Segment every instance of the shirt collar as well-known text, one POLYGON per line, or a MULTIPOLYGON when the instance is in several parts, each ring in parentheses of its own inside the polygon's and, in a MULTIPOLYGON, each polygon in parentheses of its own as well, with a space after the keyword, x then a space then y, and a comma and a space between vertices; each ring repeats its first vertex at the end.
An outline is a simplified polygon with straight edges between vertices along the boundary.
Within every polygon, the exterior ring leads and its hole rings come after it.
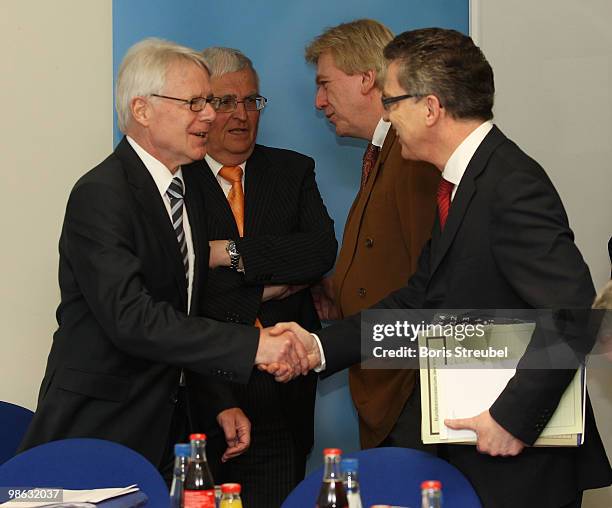
POLYGON ((150 154, 137 143, 134 139, 127 135, 126 138, 151 175, 161 195, 165 195, 168 188, 174 177, 178 177, 183 183, 184 188, 184 183, 182 175, 182 170, 180 167, 173 175, 166 166, 150 154))
MULTIPOLYGON (((213 174, 216 178, 220 178, 218 174, 221 169, 224 165, 216 160, 208 154, 206 154, 205 159, 213 174)), ((245 161, 237 166, 242 167, 243 173, 243 180, 244 178, 244 174, 246 167, 246 161, 245 161)))
POLYGON ((372 144, 378 147, 383 147, 384 141, 391 126, 391 123, 385 121, 381 118, 378 123, 373 135, 372 144))
POLYGON ((442 173, 442 177, 446 180, 454 184, 456 188, 459 184, 473 155, 493 126, 493 122, 489 120, 483 123, 469 134, 454 151, 448 160, 442 173))

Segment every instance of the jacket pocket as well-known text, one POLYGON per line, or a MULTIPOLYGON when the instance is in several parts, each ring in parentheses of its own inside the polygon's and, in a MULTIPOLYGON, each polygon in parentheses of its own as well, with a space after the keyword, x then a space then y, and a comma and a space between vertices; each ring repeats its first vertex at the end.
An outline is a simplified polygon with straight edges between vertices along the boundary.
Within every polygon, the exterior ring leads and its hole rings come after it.
POLYGON ((131 384, 129 380, 121 377, 105 374, 92 373, 67 367, 63 367, 56 375, 55 384, 57 388, 94 398, 119 402, 127 398, 131 384))

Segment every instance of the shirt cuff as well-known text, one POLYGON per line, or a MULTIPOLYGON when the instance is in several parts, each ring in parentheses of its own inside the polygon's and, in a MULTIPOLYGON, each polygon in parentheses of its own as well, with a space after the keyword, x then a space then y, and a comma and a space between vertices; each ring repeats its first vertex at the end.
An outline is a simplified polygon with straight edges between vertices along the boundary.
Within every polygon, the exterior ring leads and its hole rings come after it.
POLYGON ((320 360, 321 360, 319 365, 312 370, 317 373, 324 371, 326 368, 326 361, 324 351, 321 342, 319 338, 316 334, 312 333, 311 334, 314 338, 318 347, 320 356, 320 360))

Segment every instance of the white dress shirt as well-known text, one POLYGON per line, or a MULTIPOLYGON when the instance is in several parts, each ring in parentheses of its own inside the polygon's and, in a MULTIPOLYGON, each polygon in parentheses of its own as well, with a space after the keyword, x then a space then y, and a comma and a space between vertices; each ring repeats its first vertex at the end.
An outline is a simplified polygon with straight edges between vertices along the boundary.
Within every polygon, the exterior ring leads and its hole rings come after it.
POLYGON ((448 160, 442 173, 442 178, 454 184, 451 196, 451 201, 453 200, 460 182, 466 170, 468 165, 474 154, 486 136, 493 127, 493 123, 489 120, 484 122, 467 136, 454 151, 448 160))
MULTIPOLYGON (((208 154, 206 154, 205 159, 212 172, 224 193, 227 198, 232 186, 230 182, 229 182, 218 174, 224 165, 217 161, 208 154)), ((242 178, 242 182, 243 192, 245 191, 245 187, 246 161, 238 165, 243 171, 242 178)))
MULTIPOLYGON (((151 175, 157 187, 166 208, 171 225, 172 224, 170 200, 166 193, 174 177, 180 178, 183 183, 183 187, 185 190, 185 183, 182 176, 182 171, 180 167, 173 175, 166 166, 141 147, 135 140, 128 136, 125 137, 141 160, 151 175)), ((189 267, 188 268, 188 310, 190 310, 193 280, 194 273, 195 259, 192 237, 186 206, 183 206, 183 228, 185 236, 188 254, 189 267)))
POLYGON ((383 145, 389 130, 391 126, 391 123, 385 121, 381 118, 378 123, 373 135, 371 142, 374 145, 380 148, 382 148, 383 145))

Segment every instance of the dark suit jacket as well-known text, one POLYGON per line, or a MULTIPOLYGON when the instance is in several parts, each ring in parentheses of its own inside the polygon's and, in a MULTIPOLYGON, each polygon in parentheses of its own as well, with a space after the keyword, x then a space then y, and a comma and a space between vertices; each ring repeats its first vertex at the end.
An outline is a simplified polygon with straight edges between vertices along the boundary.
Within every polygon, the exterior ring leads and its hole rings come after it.
MULTIPOLYGON (((61 300, 57 313, 59 327, 54 336, 35 416, 22 444, 22 449, 52 440, 71 437, 93 437, 119 442, 141 453, 154 464, 159 465, 166 445, 175 404, 181 366, 214 377, 246 383, 250 375, 258 343, 258 331, 252 328, 219 323, 203 318, 187 317, 187 287, 177 240, 164 204, 152 177, 127 141, 123 138, 113 154, 77 182, 69 198, 59 245, 60 256, 59 277, 61 300)), ((185 200, 190 221, 196 258, 192 309, 197 309, 205 281, 208 256, 208 246, 200 203, 189 178, 185 175, 186 193, 185 200)))
MULTIPOLYGON (((406 160, 401 157, 401 147, 395 131, 392 127, 386 137, 378 158, 363 189, 358 193, 346 221, 342 244, 334 274, 336 303, 342 317, 348 316, 369 307, 405 284, 416 269, 419 255, 424 245, 430 237, 436 209, 436 192, 441 173, 432 164, 406 160)), ((368 448, 376 446, 384 440, 394 426, 415 385, 415 371, 407 369, 363 369, 358 365, 350 367, 349 380, 352 397, 359 416, 361 447, 368 448)))
MULTIPOLYGON (((588 269, 574 242, 565 211, 558 195, 543 169, 494 127, 475 152, 458 187, 443 234, 436 219, 430 241, 421 254, 417 271, 407 285, 378 304, 379 308, 508 309, 551 308, 589 308, 594 296, 594 290, 588 269)), ((580 448, 527 448, 515 458, 497 458, 479 454, 473 446, 445 446, 446 457, 469 477, 486 507, 558 507, 572 501, 580 490, 611 484, 612 473, 594 422, 591 406, 587 404, 586 442, 580 448)), ((528 444, 533 443, 552 414, 574 372, 565 370, 519 370, 490 409, 494 419, 515 436, 528 444)), ((359 350, 352 338, 359 330, 359 315, 320 332, 329 368, 334 371, 359 360, 359 350)))
MULTIPOLYGON (((309 330, 321 328, 308 288, 281 300, 261 301, 264 284, 313 284, 333 266, 337 247, 332 221, 327 212, 316 185, 313 160, 296 152, 257 145, 246 164, 244 237, 240 238, 229 203, 210 168, 204 160, 185 167, 184 171, 198 180, 204 199, 204 211, 209 240, 234 238, 244 263, 245 274, 223 267, 208 271, 207 285, 199 304, 203 315, 222 321, 253 325, 257 316, 265 327, 281 321, 296 321, 309 330)), ((216 427, 215 418, 220 411, 232 407, 241 407, 255 425, 269 423, 276 417, 285 419, 303 450, 308 451, 312 444, 316 376, 312 373, 284 385, 276 383, 271 376, 254 369, 248 386, 234 386, 205 379, 196 382, 191 375, 189 385, 194 385, 192 404, 202 426, 207 432, 216 427)))

